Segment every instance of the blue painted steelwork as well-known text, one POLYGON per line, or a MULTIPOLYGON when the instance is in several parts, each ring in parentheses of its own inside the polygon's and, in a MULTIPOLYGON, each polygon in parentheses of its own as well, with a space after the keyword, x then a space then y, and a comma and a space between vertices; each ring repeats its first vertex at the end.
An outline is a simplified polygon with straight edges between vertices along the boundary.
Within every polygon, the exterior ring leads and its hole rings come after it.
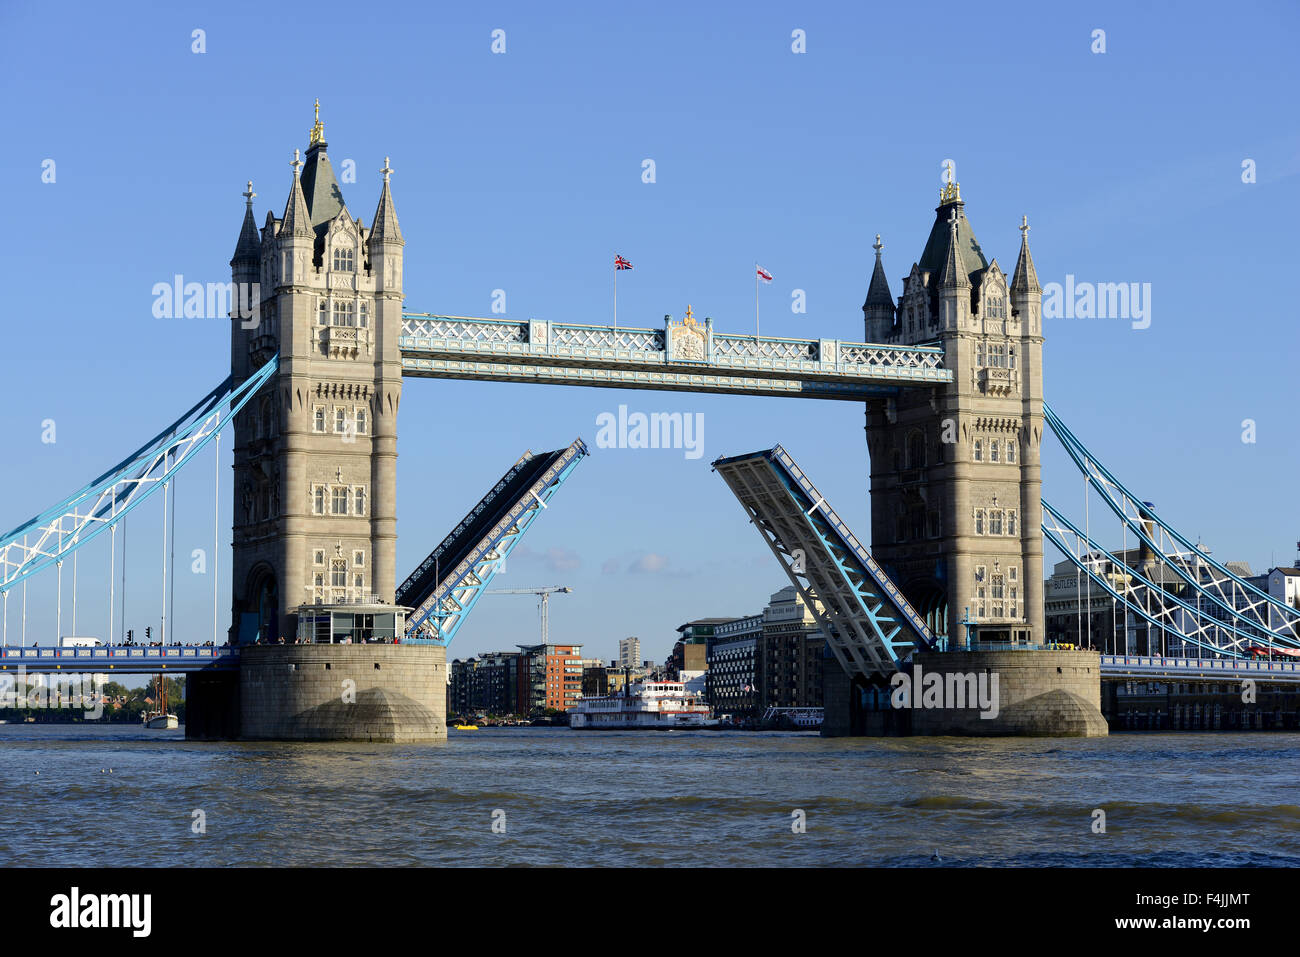
POLYGON ((1169 658, 1161 656, 1127 656, 1102 654, 1100 660, 1102 678, 1120 678, 1124 677, 1143 678, 1164 677, 1185 680, 1192 679, 1238 681, 1246 677, 1257 680, 1300 683, 1300 662, 1267 661, 1235 658, 1169 658))
POLYGON ((29 673, 45 672, 84 673, 132 673, 187 672, 237 669, 239 665, 239 651, 237 647, 179 646, 103 646, 94 648, 12 647, 0 649, 0 673, 22 669, 29 673))
POLYGON ((847 674, 878 675, 902 668, 904 659, 915 650, 934 650, 938 644, 923 618, 821 495, 785 449, 778 445, 774 449, 715 460, 712 465, 732 490, 810 608, 817 615, 832 651, 847 674))
POLYGON ((1101 498, 1135 536, 1160 556, 1162 562, 1209 602, 1251 629, 1259 629, 1283 642, 1300 645, 1300 611, 1250 584, 1193 543, 1157 515, 1151 503, 1143 501, 1119 481, 1068 428, 1052 409, 1044 404, 1044 418, 1081 473, 1101 491, 1101 498), (1185 549, 1183 554, 1169 554, 1143 526, 1147 521, 1185 549), (1188 564, 1211 568, 1220 575, 1217 580, 1207 581, 1187 569, 1188 564), (1246 612, 1235 606, 1239 597, 1246 603, 1246 612), (1261 607, 1272 610, 1266 617, 1260 614, 1261 607), (1281 630, 1273 625, 1274 617, 1281 622, 1281 630), (1231 595, 1222 594, 1225 584, 1231 595))
POLYGON ((589 451, 582 439, 576 439, 568 448, 537 456, 528 451, 396 591, 396 604, 410 606, 403 643, 450 644, 503 563, 555 493, 589 451))
POLYGON ((230 424, 239 411, 277 369, 278 357, 273 357, 232 392, 229 377, 181 417, 122 462, 58 504, 12 530, 0 540, 0 594, 46 567, 57 563, 113 526, 167 481, 230 424))
MULTIPOLYGON (((1073 553, 1062 531, 1070 532, 1096 556, 1108 555, 1045 499, 1041 503, 1047 516, 1042 523, 1042 529, 1047 539, 1057 546, 1073 565, 1087 575, 1108 594, 1150 625, 1160 629, 1177 640, 1199 646, 1215 654, 1226 653, 1235 656, 1241 654, 1240 649, 1230 650, 1212 642, 1203 641, 1180 630, 1171 617, 1165 620, 1151 614, 1149 608, 1139 605, 1126 594, 1121 594, 1107 579, 1096 572, 1093 561, 1085 560, 1073 553)), ((1136 580, 1153 595, 1157 595, 1194 616, 1200 616, 1196 608, 1161 589, 1135 569, 1125 566, 1123 571, 1126 576, 1136 580)), ((1164 608, 1163 601, 1156 610, 1160 612, 1164 608)))
POLYGON ((593 386, 855 400, 897 393, 899 386, 951 383, 952 373, 942 367, 943 349, 929 347, 905 347, 834 340, 721 335, 714 332, 710 318, 699 324, 689 317, 681 322, 666 321, 661 329, 474 318, 412 313, 403 315, 403 333, 399 340, 404 375, 593 386))

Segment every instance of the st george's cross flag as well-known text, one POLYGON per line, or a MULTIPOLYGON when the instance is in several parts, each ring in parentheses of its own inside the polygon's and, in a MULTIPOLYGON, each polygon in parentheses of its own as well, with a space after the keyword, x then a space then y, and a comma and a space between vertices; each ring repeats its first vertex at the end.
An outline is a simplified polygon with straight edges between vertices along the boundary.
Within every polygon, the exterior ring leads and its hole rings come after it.
POLYGON ((773 278, 772 274, 760 266, 756 267, 758 279, 765 283, 771 283, 773 278))

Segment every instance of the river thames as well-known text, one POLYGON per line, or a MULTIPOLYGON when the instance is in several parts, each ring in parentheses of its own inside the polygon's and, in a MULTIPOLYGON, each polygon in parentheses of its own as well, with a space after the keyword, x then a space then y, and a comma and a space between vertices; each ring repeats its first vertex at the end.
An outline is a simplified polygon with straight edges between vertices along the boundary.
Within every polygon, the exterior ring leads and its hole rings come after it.
POLYGON ((0 862, 5 866, 193 865, 216 866, 352 865, 883 866, 1223 866, 1300 864, 1300 734, 1130 734, 1101 739, 824 739, 809 733, 623 732, 580 733, 565 729, 490 729, 456 733, 439 745, 190 743, 178 732, 147 732, 134 726, 0 725, 0 862), (1096 808, 1105 812, 1105 833, 1094 833, 1096 808))

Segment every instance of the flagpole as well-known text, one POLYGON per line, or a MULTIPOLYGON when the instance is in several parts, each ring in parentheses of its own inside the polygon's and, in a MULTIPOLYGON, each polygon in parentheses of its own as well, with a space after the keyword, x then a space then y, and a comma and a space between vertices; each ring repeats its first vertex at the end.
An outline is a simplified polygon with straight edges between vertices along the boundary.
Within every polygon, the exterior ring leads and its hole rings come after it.
POLYGON ((617 273, 619 270, 616 261, 614 284, 614 320, 613 325, 616 330, 617 327, 617 273))
POLYGON ((755 273, 755 302, 756 324, 756 343, 758 343, 760 337, 759 328, 759 288, 758 265, 756 261, 754 269, 755 273))

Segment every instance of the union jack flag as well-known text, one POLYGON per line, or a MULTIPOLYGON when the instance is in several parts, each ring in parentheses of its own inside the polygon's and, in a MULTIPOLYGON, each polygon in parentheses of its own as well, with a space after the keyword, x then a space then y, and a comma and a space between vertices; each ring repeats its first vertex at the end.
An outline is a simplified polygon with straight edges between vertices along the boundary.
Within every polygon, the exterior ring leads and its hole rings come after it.
POLYGON ((773 279, 772 274, 760 266, 756 267, 757 271, 757 278, 766 283, 770 283, 773 279))
POLYGON ((628 270, 633 269, 632 264, 620 255, 616 255, 615 265, 617 270, 628 270))

